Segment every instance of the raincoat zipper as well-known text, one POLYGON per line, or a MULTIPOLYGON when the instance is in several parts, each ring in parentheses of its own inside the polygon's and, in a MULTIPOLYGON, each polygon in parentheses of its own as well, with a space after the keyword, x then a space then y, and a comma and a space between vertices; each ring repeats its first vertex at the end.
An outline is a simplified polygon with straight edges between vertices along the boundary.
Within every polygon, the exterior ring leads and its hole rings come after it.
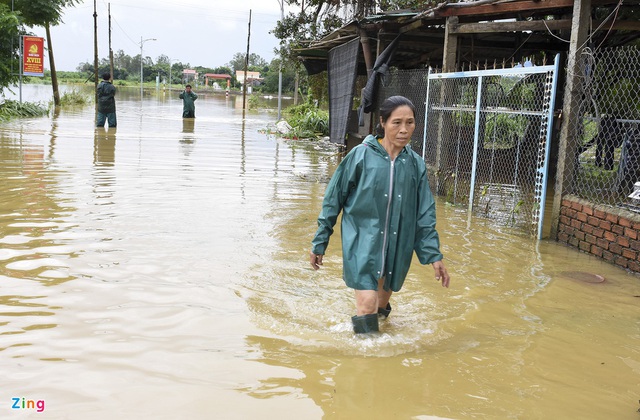
POLYGON ((386 255, 388 236, 388 231, 390 216, 390 211, 393 194, 394 176, 394 172, 395 158, 390 163, 390 177, 388 197, 386 216, 383 233, 382 261, 381 277, 385 277, 385 284, 386 282, 386 277, 385 273, 386 267, 386 255))

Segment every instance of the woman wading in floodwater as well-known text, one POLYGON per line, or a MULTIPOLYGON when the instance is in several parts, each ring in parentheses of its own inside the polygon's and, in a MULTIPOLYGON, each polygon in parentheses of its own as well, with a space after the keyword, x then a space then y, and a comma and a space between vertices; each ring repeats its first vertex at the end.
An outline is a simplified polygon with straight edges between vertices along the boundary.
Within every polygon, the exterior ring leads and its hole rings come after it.
POLYGON ((351 318, 355 334, 379 331, 378 316, 386 318, 392 310, 389 301, 392 293, 400 290, 408 272, 414 250, 422 264, 433 264, 435 277, 445 287, 449 286, 450 278, 443 262, 436 225, 435 203, 429 188, 425 164, 421 157, 408 146, 415 127, 415 107, 411 101, 401 96, 392 96, 385 100, 379 110, 380 117, 379 136, 370 135, 359 145, 353 148, 340 163, 327 187, 321 212, 318 218, 318 228, 312 243, 310 262, 315 270, 319 269, 339 213, 343 212, 341 226, 343 257, 343 277, 347 286, 355 290, 357 314, 351 318))

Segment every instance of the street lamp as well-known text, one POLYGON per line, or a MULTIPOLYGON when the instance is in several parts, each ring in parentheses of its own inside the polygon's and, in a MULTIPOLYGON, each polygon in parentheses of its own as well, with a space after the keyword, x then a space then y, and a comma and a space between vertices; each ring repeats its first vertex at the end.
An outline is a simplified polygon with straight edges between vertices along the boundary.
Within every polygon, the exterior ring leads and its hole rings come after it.
POLYGON ((140 48, 141 52, 140 53, 140 91, 141 99, 143 96, 143 46, 146 41, 154 41, 157 39, 153 38, 145 39, 143 40, 141 35, 140 48))
POLYGON ((169 92, 171 92, 172 82, 171 76, 172 68, 172 63, 173 59, 169 59, 169 92))
MULTIPOLYGON (((283 58, 281 53, 280 58, 279 70, 278 89, 278 118, 277 116, 278 122, 281 118, 281 110, 282 104, 281 106, 282 94, 282 76, 283 58)), ((281 10, 281 24, 284 20, 284 0, 278 0, 281 10)))

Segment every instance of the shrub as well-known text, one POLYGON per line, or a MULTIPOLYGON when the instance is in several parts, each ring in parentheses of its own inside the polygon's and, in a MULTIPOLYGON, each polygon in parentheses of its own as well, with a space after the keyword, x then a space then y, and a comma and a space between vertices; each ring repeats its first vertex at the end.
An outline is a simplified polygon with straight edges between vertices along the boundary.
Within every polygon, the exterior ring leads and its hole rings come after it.
POLYGON ((72 90, 64 93, 60 99, 61 105, 66 106, 80 105, 84 105, 90 101, 90 100, 87 96, 76 90, 72 90))
POLYGON ((285 109, 285 115, 287 122, 291 125, 293 129, 290 136, 300 138, 309 138, 320 137, 329 135, 329 116, 327 111, 319 109, 314 105, 310 103, 306 103, 301 105, 296 106, 285 109))
POLYGON ((33 103, 25 102, 21 103, 18 101, 10 100, 6 100, 0 104, 0 121, 5 121, 12 118, 39 117, 48 115, 49 109, 41 104, 39 103, 33 103))

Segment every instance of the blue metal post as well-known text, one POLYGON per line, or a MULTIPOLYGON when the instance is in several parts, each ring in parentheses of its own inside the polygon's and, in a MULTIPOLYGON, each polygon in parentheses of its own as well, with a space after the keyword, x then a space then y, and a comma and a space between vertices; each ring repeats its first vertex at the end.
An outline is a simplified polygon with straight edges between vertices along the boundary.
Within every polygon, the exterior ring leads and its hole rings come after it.
POLYGON ((427 129, 428 118, 429 104, 429 99, 431 79, 432 68, 429 66, 428 73, 428 80, 426 96, 425 103, 424 126, 423 134, 422 155, 422 159, 425 160, 426 145, 427 129))
POLYGON ((474 147, 472 165, 472 171, 470 185, 468 212, 468 221, 470 222, 472 213, 474 196, 477 167, 478 154, 479 138, 480 112, 481 110, 482 94, 483 77, 481 74, 478 78, 477 96, 476 103, 474 132, 474 147))
POLYGON ((550 153, 555 102, 557 90, 559 70, 560 55, 556 54, 554 61, 554 70, 551 91, 549 100, 548 119, 547 123, 548 125, 546 138, 544 166, 540 170, 542 173, 542 184, 540 202, 540 212, 538 224, 538 240, 542 239, 542 232, 544 216, 548 178, 548 166, 550 153))

